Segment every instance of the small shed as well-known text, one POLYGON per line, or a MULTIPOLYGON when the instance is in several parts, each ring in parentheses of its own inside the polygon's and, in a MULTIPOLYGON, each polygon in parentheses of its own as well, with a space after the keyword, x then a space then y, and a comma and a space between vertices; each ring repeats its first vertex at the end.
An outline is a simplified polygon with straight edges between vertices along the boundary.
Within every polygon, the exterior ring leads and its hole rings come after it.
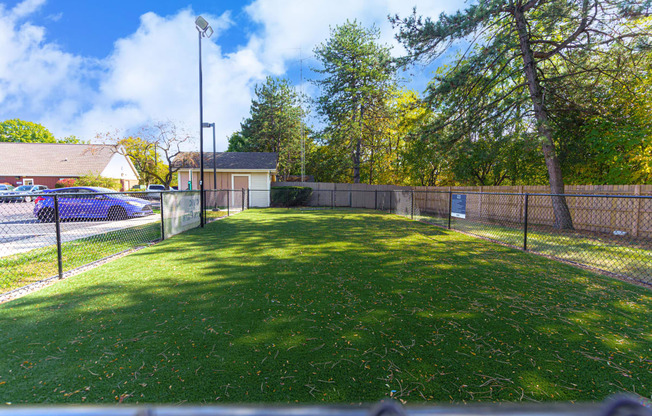
MULTIPOLYGON (((275 177, 278 161, 278 153, 266 152, 221 152, 213 154, 213 152, 204 152, 204 190, 228 190, 237 191, 246 190, 249 199, 248 204, 252 207, 268 207, 270 203, 270 195, 271 183, 275 177)), ((175 159, 174 165, 177 170, 179 190, 199 189, 200 167, 199 152, 185 152, 178 155, 175 159)))

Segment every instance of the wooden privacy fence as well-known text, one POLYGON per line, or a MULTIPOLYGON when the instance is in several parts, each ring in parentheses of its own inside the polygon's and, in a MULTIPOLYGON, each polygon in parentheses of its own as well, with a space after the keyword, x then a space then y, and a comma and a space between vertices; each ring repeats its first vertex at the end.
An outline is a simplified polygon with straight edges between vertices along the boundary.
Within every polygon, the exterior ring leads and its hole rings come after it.
MULTIPOLYGON (((551 190, 546 186, 455 187, 439 187, 378 185, 333 183, 276 182, 272 186, 308 186, 314 189, 308 205, 315 206, 347 207, 399 211, 444 216, 448 215, 450 194, 466 194, 466 218, 470 220, 520 224, 524 222, 525 208, 525 194, 528 194, 528 222, 532 225, 552 226, 554 222, 551 196, 538 194, 548 194, 551 190)), ((579 185, 566 187, 566 198, 576 230, 605 233, 624 232, 634 237, 652 238, 652 198, 625 198, 616 196, 652 196, 652 185, 579 185)))

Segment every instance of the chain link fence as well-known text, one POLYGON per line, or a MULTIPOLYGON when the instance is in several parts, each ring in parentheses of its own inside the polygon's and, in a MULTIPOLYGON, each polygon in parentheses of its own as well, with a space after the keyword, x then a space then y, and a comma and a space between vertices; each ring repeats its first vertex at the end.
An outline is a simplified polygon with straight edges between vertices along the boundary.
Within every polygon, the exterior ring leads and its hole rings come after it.
POLYGON ((246 210, 249 205, 249 193, 251 192, 246 189, 231 190, 225 189, 219 190, 204 190, 205 200, 205 216, 207 223, 213 218, 217 218, 246 210))
MULTIPOLYGON (((68 188, 29 195, 29 200, 11 195, 0 195, 0 294, 5 294, 30 284, 63 277, 81 267, 147 245, 201 225, 200 191, 132 192, 116 192, 100 188, 68 188)), ((204 221, 209 222, 228 214, 228 207, 220 207, 220 198, 227 192, 218 191, 206 194, 209 209, 205 211, 204 221)), ((234 196, 234 212, 238 212, 242 205, 242 191, 230 191, 234 196)))
POLYGON ((136 194, 112 192, 98 188, 90 189, 76 189, 54 190, 31 195, 30 200, 0 195, 0 293, 4 293, 31 283, 54 277, 63 277, 64 273, 105 258, 161 239, 161 218, 160 213, 161 193, 140 193, 136 194))
POLYGON ((251 201, 257 204, 265 201, 268 207, 269 191, 237 190, 208 190, 204 192, 205 210, 201 211, 200 191, 116 192, 101 188, 65 188, 30 194, 28 198, 0 194, 0 295, 25 287, 30 284, 62 278, 80 268, 122 253, 151 244, 185 231, 244 210, 251 206, 251 201))
MULTIPOLYGON (((548 194, 492 193, 474 192, 394 190, 324 190, 314 189, 302 206, 317 208, 360 208, 387 212, 470 234, 518 248, 646 283, 652 285, 652 197, 645 196, 589 195, 564 195, 573 223, 573 229, 562 229, 555 227, 555 216, 552 206, 552 200, 563 196, 548 194)), ((275 191, 273 187, 273 192, 288 192, 280 188, 275 191)))
POLYGON ((144 246, 192 228, 250 208, 298 206, 311 209, 366 209, 395 214, 474 235, 525 250, 652 284, 652 197, 641 196, 587 195, 564 195, 574 224, 574 229, 559 229, 554 226, 553 194, 535 194, 395 190, 314 190, 301 195, 283 195, 293 190, 274 188, 270 190, 241 189, 208 190, 204 192, 205 210, 200 212, 200 191, 123 193, 98 190, 55 190, 33 195, 29 201, 11 196, 0 196, 0 293, 5 293, 34 282, 61 277, 78 268, 132 249, 144 246))
POLYGON ((436 201, 449 198, 449 209, 442 215, 441 208, 433 213, 428 203, 423 203, 424 195, 415 196, 419 213, 414 212, 417 219, 439 225, 446 221, 448 228, 461 231, 519 248, 650 284, 652 283, 652 198, 637 196, 589 195, 564 195, 573 223, 573 229, 562 229, 555 226, 555 214, 552 207, 552 198, 563 198, 557 195, 543 194, 456 193, 426 195, 436 201), (465 200, 456 205, 460 197, 465 200))

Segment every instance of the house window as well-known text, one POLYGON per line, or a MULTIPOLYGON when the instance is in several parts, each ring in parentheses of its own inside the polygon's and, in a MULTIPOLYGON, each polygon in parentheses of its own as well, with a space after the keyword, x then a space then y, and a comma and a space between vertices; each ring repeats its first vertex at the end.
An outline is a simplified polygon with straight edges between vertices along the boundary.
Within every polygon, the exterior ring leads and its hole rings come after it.
POLYGON ((34 181, 33 179, 25 178, 23 180, 23 185, 34 185, 34 181))

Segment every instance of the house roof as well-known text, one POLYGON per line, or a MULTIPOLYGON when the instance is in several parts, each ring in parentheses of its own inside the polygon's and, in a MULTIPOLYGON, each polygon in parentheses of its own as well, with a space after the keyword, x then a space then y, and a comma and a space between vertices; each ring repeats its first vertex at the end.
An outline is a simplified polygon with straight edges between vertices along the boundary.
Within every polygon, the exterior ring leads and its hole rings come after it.
MULTIPOLYGON (((266 152, 219 152, 215 154, 215 168, 221 170, 267 170, 276 171, 278 160, 278 153, 266 152)), ((200 167, 200 158, 198 152, 183 152, 175 158, 174 166, 182 168, 195 169, 200 167)), ((204 169, 208 170, 213 168, 213 152, 204 152, 204 169)))
POLYGON ((91 174, 100 174, 116 153, 116 146, 110 145, 80 144, 26 143, 0 142, 0 176, 47 176, 76 177, 91 174))

